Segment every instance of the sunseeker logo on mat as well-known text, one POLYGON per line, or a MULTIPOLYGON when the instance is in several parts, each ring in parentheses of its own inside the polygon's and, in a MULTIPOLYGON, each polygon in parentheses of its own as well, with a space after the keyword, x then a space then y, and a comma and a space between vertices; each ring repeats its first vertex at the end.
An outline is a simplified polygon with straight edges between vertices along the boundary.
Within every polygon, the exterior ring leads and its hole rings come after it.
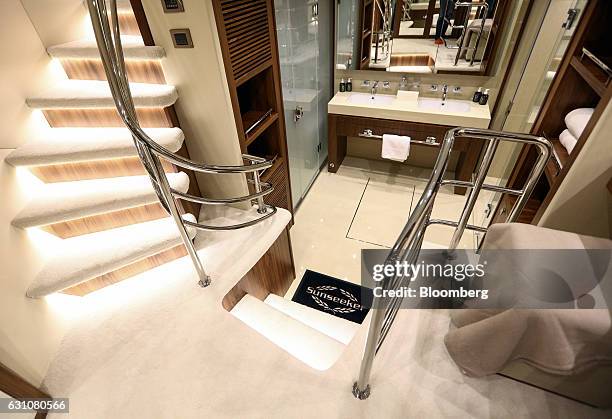
POLYGON ((316 303, 318 305, 323 309, 331 312, 335 314, 343 314, 352 313, 363 309, 357 298, 352 294, 350 292, 335 286, 329 286, 323 285, 314 287, 310 286, 307 287, 306 291, 316 303))

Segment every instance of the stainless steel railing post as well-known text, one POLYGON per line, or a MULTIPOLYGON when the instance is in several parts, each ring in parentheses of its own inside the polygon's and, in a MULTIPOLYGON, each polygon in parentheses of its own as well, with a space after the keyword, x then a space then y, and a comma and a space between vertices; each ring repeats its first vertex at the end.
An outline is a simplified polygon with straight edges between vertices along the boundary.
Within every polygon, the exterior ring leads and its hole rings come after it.
POLYGON ((499 143, 498 139, 494 138, 494 139, 489 140, 483 156, 482 161, 478 168, 474 182, 474 186, 469 191, 465 206, 459 219, 458 224, 451 239, 448 249, 448 254, 452 257, 462 237, 477 200, 478 196, 483 185, 492 162, 499 143))
POLYGON ((191 238, 185 226, 184 220, 178 208, 175 200, 173 199, 169 182, 164 173, 163 167, 158 157, 156 155, 153 159, 155 170, 161 191, 168 204, 169 210, 177 226, 184 245, 191 259, 199 279, 198 284, 202 287, 206 287, 210 285, 211 279, 205 270, 198 255, 191 238))
MULTIPOLYGON (((259 171, 254 171, 253 174, 254 185, 255 193, 258 194, 261 192, 261 184, 260 175, 259 171)), ((262 196, 261 196, 257 198, 258 207, 257 211, 259 212, 257 213, 265 214, 267 211, 264 201, 262 196)))
MULTIPOLYGON (((418 258, 428 225, 441 224, 456 227, 449 250, 455 250, 465 229, 468 228, 486 233, 486 229, 467 224, 481 189, 520 196, 510 214, 509 221, 515 221, 529 198, 551 155, 552 146, 546 138, 529 135, 468 128, 456 128, 448 131, 441 144, 440 151, 429 181, 422 195, 396 241, 387 258, 386 263, 403 262, 414 263, 418 258), (520 191, 486 184, 484 182, 499 143, 505 141, 533 145, 538 149, 539 157, 524 188, 520 191), (487 141, 487 146, 477 172, 474 183, 443 179, 454 143, 456 137, 487 141), (453 185, 471 188, 459 222, 443 220, 430 220, 431 214, 437 193, 442 185, 453 185)), ((359 372, 358 379, 353 386, 353 395, 359 399, 366 399, 371 393, 370 380, 374 359, 392 326, 402 302, 399 298, 388 302, 375 296, 372 311, 371 320, 359 372)), ((382 290, 396 289, 402 285, 403 278, 392 277, 383 279, 382 290)))

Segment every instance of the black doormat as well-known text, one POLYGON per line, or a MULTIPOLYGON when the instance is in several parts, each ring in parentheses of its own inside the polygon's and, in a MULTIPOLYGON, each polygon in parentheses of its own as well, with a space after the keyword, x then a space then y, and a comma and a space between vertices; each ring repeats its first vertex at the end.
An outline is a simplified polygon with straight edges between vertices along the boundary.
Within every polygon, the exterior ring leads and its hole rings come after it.
POLYGON ((373 297, 372 290, 368 288, 351 283, 326 275, 316 272, 307 269, 291 301, 293 301, 317 310, 357 323, 361 324, 365 318, 371 306, 373 297))

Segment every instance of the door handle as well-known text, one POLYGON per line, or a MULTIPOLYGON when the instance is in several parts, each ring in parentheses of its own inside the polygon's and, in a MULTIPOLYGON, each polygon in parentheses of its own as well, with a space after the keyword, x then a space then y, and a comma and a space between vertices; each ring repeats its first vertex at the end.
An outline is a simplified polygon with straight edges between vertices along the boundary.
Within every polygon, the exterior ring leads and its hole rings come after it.
POLYGON ((298 122, 304 115, 303 107, 301 106, 296 106, 295 110, 294 111, 294 122, 298 122))

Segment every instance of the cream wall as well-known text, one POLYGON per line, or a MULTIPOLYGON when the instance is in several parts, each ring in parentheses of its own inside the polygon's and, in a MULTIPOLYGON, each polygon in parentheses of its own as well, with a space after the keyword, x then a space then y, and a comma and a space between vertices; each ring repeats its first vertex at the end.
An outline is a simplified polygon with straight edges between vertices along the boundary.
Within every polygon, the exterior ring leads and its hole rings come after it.
MULTIPOLYGON (((165 47, 167 57, 163 62, 167 83, 177 86, 179 99, 175 105, 182 128, 185 133, 187 146, 192 159, 210 164, 242 164, 240 147, 229 94, 211 1, 193 0, 184 0, 185 13, 164 13, 160 0, 143 0, 143 4, 156 44, 165 47), (195 48, 174 48, 169 30, 176 28, 189 28, 195 48)), ((246 184, 242 175, 199 175, 198 180, 201 191, 209 196, 247 195, 246 184)))
POLYGON ((568 173, 562 184, 539 222, 540 226, 600 237, 610 237, 612 218, 609 203, 609 193, 606 186, 612 177, 612 145, 610 139, 610 132, 612 132, 612 105, 608 104, 598 123, 568 173))
POLYGON ((0 104, 0 192, 2 197, 0 207, 0 362, 8 366, 34 385, 40 384, 49 363, 56 351, 68 324, 67 306, 56 298, 35 300, 26 297, 25 292, 30 282, 40 267, 45 250, 42 242, 33 240, 25 230, 14 228, 10 223, 16 214, 27 201, 31 190, 28 176, 5 163, 4 158, 16 147, 33 138, 46 128, 46 123, 40 114, 30 111, 25 104, 25 97, 55 80, 65 76, 52 65, 34 28, 19 0, 1 0, 3 10, 0 16, 0 42, 2 46, 2 63, 0 67, 0 90, 2 97, 0 104))
POLYGON ((72 41, 83 38, 85 36, 93 36, 93 32, 84 0, 20 0, 29 17, 43 45, 48 46, 59 44, 72 41))

